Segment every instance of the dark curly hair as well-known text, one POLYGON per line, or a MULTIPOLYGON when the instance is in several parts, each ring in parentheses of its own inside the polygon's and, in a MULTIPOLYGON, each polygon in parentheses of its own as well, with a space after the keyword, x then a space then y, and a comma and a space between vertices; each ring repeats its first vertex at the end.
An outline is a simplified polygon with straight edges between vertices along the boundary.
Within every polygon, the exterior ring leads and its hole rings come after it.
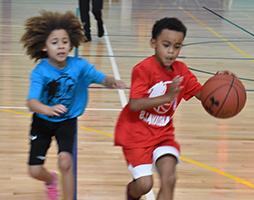
POLYGON ((152 39, 156 39, 160 34, 163 31, 161 30, 167 29, 183 33, 184 37, 186 36, 187 29, 185 25, 178 19, 173 17, 171 18, 165 17, 155 22, 155 23, 152 30, 152 39))
POLYGON ((68 11, 64 13, 45 11, 41 11, 39 16, 35 16, 30 18, 26 20, 25 27, 25 32, 20 41, 22 42, 24 47, 26 50, 26 54, 36 61, 42 58, 48 57, 46 52, 41 50, 45 47, 46 41, 51 32, 55 30, 63 29, 68 33, 70 40, 71 45, 71 49, 74 47, 78 47, 84 38, 82 26, 79 20, 72 12, 68 11))

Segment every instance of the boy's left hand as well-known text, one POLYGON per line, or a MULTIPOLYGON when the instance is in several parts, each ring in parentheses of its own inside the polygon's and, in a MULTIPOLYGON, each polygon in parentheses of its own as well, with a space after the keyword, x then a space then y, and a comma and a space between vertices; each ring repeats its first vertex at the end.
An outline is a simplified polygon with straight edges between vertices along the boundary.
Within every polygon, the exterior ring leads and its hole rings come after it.
POLYGON ((114 88, 120 89, 124 89, 127 88, 126 84, 124 84, 126 83, 121 80, 115 80, 115 81, 112 86, 114 88))
POLYGON ((110 76, 106 76, 104 83, 103 83, 106 87, 119 89, 123 89, 127 88, 125 83, 121 80, 116 80, 114 77, 110 76))

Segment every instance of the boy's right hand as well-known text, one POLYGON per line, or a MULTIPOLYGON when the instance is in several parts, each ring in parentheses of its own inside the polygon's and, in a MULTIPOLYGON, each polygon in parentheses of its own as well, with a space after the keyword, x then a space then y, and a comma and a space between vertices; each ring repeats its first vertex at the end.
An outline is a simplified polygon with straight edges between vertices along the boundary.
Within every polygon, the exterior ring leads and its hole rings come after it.
POLYGON ((173 100, 183 88, 183 86, 181 86, 181 82, 183 81, 183 76, 179 76, 179 75, 175 77, 174 77, 171 84, 170 85, 169 92, 167 94, 171 100, 173 100))
POLYGON ((48 108, 47 112, 46 110, 46 115, 51 116, 59 116, 67 112, 67 108, 63 105, 62 104, 59 104, 49 107, 48 108))

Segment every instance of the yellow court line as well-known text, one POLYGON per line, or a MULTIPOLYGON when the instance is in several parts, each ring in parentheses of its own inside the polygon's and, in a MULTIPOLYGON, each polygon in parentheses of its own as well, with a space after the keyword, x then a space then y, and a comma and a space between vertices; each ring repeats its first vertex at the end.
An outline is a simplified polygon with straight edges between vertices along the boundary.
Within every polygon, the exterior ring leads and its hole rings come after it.
POLYGON ((21 111, 17 111, 9 109, 0 109, 1 112, 10 113, 14 114, 27 116, 31 116, 31 113, 29 113, 21 111))
POLYGON ((195 165, 208 170, 218 174, 226 177, 231 179, 235 181, 251 188, 254 188, 254 184, 238 177, 230 174, 221 170, 207 165, 202 163, 188 158, 184 156, 181 156, 181 160, 188 163, 195 165))
MULTIPOLYGON (((194 165, 207 170, 218 174, 228 178, 235 181, 236 182, 244 185, 251 188, 254 188, 254 184, 250 182, 233 175, 229 173, 223 171, 214 167, 209 166, 205 164, 189 158, 182 156, 179 158, 183 161, 194 165)), ((83 126, 80 126, 80 129, 86 131, 92 132, 109 137, 113 137, 113 134, 112 134, 102 131, 96 129, 83 126)), ((27 116, 31 116, 31 114, 26 113, 26 112, 10 110, 11 109, 0 109, 0 112, 4 112, 14 114, 22 115, 27 116)))
POLYGON ((87 127, 83 126, 80 126, 80 129, 83 130, 96 133, 102 135, 109 137, 112 137, 113 135, 109 133, 102 131, 87 127))
POLYGON ((233 43, 228 40, 228 39, 224 37, 213 29, 214 28, 209 27, 205 22, 199 19, 190 12, 185 10, 181 7, 178 8, 184 12, 184 13, 190 17, 198 24, 207 30, 218 38, 219 38, 227 44, 230 48, 234 50, 240 54, 244 57, 253 60, 248 60, 254 62, 254 57, 238 47, 233 43))
MULTIPOLYGON (((246 186, 252 188, 254 188, 254 184, 250 182, 233 175, 229 173, 223 171, 214 167, 209 166, 205 164, 192 159, 188 158, 184 156, 181 156, 180 159, 185 162, 192 164, 201 168, 206 169, 210 171, 218 174, 233 180, 246 186)), ((91 131, 98 134, 107 136, 111 137, 114 135, 103 131, 102 131, 91 128, 88 128, 83 126, 81 127, 84 131, 85 130, 91 131)))

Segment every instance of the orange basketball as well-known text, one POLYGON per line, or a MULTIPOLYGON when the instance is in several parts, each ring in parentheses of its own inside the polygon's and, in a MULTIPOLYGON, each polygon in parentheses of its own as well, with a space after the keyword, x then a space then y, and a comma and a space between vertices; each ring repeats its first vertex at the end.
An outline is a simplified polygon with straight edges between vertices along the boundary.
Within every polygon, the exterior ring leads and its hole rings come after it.
POLYGON ((244 86, 240 80, 236 77, 232 75, 226 74, 216 74, 205 82, 201 91, 201 101, 204 108, 208 113, 217 118, 229 118, 234 116, 238 114, 243 108, 246 102, 246 91, 244 86))

